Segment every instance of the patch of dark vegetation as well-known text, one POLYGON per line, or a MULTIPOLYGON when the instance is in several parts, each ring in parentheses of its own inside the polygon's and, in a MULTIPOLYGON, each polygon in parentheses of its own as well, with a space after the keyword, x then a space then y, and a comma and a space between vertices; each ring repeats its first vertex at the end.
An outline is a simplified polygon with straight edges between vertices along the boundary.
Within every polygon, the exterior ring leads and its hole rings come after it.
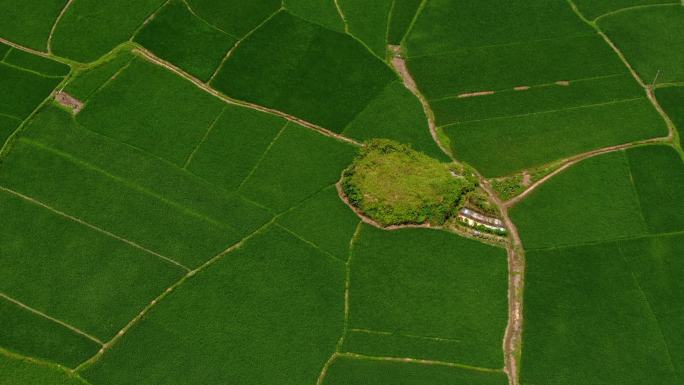
POLYGON ((442 163, 405 145, 389 140, 374 139, 366 143, 350 167, 344 172, 341 186, 350 203, 356 207, 369 217, 384 226, 406 224, 418 224, 427 223, 440 225, 456 215, 467 194, 476 188, 477 180, 473 174, 462 167, 455 164, 442 163))
POLYGON ((492 179, 490 181, 491 186, 500 198, 505 201, 509 200, 521 194, 530 186, 557 169, 562 166, 562 162, 553 162, 530 170, 526 170, 509 176, 492 179))

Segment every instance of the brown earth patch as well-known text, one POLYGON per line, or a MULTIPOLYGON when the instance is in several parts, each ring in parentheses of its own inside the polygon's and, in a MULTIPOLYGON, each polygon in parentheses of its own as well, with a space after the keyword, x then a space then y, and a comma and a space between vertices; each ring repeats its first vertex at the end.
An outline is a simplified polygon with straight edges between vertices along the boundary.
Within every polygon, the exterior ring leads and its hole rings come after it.
POLYGON ((54 98, 57 103, 71 110, 73 114, 77 114, 83 108, 84 104, 83 102, 75 98, 67 93, 63 91, 56 91, 54 98))

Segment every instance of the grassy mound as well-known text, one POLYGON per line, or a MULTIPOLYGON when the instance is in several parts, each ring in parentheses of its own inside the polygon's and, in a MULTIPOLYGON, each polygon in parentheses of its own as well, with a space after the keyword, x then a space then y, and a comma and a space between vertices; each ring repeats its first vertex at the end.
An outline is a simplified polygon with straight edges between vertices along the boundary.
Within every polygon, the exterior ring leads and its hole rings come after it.
POLYGON ((398 224, 429 222, 435 224, 442 224, 455 213, 465 194, 475 188, 475 178, 455 174, 455 165, 442 163, 405 145, 389 140, 371 140, 361 150, 359 155, 343 175, 342 187, 350 202, 361 210, 368 216, 384 226, 398 224))

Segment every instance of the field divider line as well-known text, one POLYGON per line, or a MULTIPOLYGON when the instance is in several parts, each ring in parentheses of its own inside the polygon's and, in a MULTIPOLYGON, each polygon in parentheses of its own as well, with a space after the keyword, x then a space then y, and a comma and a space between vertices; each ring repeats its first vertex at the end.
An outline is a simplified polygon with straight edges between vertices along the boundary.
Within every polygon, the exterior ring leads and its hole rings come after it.
POLYGON ((596 23, 599 19, 613 15, 621 13, 639 9, 659 7, 672 6, 677 6, 681 5, 681 2, 667 2, 669 3, 649 4, 639 5, 621 8, 619 9, 602 14, 595 18, 592 22, 596 23))
POLYGON ((231 98, 212 88, 207 84, 196 78, 172 64, 158 57, 149 51, 141 47, 136 47, 133 52, 148 61, 165 68, 175 73, 179 76, 191 82, 197 87, 229 104, 239 106, 282 117, 287 120, 312 130, 318 133, 346 143, 358 146, 363 146, 360 142, 344 136, 317 125, 296 117, 284 112, 253 103, 231 98))
POLYGON ((260 233, 276 222, 276 216, 269 221, 237 242, 217 254, 195 269, 190 271, 166 289, 159 295, 149 303, 132 319, 111 339, 103 344, 102 348, 94 355, 74 368, 72 372, 79 372, 89 367, 99 360, 105 352, 112 348, 116 343, 150 311, 162 300, 186 281, 195 275, 201 272, 212 265, 226 255, 242 246, 247 241, 260 233))
POLYGON ((483 119, 478 119, 451 123, 444 125, 438 127, 445 128, 469 123, 473 123, 511 119, 550 114, 568 111, 572 111, 612 105, 632 102, 639 100, 648 100, 643 96, 638 97, 591 104, 558 109, 534 112, 530 113, 496 117, 483 119))
POLYGON ((424 10, 427 4, 428 0, 422 0, 417 8, 415 13, 411 19, 411 21, 408 26, 404 32, 404 34, 400 40, 398 46, 405 46, 406 41, 408 37, 411 33, 418 19, 424 10))
POLYGON ((239 46, 242 42, 263 26, 278 14, 285 9, 281 2, 281 7, 262 21, 259 24, 236 41, 235 43, 226 53, 219 64, 206 83, 207 85, 211 83, 218 74, 232 54, 239 46))
POLYGON ((303 237, 280 223, 276 222, 275 225, 290 234, 297 239, 305 243, 311 247, 314 248, 325 255, 330 258, 337 263, 344 263, 345 261, 340 259, 327 251, 322 249, 321 247, 303 237))
POLYGON ((407 59, 416 59, 428 57, 436 57, 476 50, 483 50, 495 48, 510 47, 529 44, 533 43, 553 41, 564 40, 572 40, 591 36, 594 34, 588 33, 583 33, 581 34, 564 36, 560 36, 549 38, 535 39, 518 41, 506 43, 493 44, 471 47, 465 47, 453 50, 445 51, 437 53, 408 56, 407 59))
POLYGON ((53 79, 62 79, 66 77, 64 76, 54 75, 50 75, 44 74, 40 72, 26 68, 10 63, 3 61, 0 64, 25 72, 27 72, 44 78, 53 79))
POLYGON ((61 326, 66 328, 73 332, 82 336, 100 345, 104 344, 101 340, 65 322, 46 314, 23 303, 1 292, 0 293, 0 297, 13 304, 21 308, 60 325, 61 326))
POLYGON ((268 154, 272 147, 275 143, 280 137, 285 130, 289 123, 289 121, 286 121, 271 141, 249 172, 244 178, 238 186, 236 190, 241 193, 243 187, 256 171, 268 154))
POLYGON ((188 0, 181 0, 190 13, 203 23, 215 30, 221 32, 226 35, 234 39, 239 40, 239 38, 211 23, 203 17, 198 14, 190 5, 187 1, 188 0))
POLYGON ((347 333, 349 329, 350 299, 351 262, 353 255, 353 250, 362 228, 363 223, 360 219, 351 238, 350 237, 348 256, 345 266, 345 276, 344 299, 344 316, 342 333, 336 347, 336 352, 341 352, 345 339, 347 333))
POLYGON ((411 334, 397 333, 360 328, 352 328, 348 331, 367 334, 371 334, 383 336, 393 336, 405 338, 419 339, 449 343, 458 342, 462 342, 462 340, 452 338, 434 337, 418 335, 411 334))
POLYGON ((653 309, 652 305, 642 287, 642 286, 633 270, 627 260, 619 243, 617 245, 618 251, 625 265, 625 267, 629 272, 630 276, 643 299, 650 314, 653 318, 657 327, 659 335, 667 353, 669 364, 675 378, 679 379, 678 371, 676 369, 673 363, 672 356, 669 344, 663 333, 660 319, 656 315, 653 309))
MULTIPOLYGON (((33 118, 43 107, 46 104, 52 100, 57 90, 61 90, 70 80, 73 75, 73 71, 71 71, 49 94, 42 102, 38 104, 35 108, 16 128, 7 138, 0 148, 0 160, 2 160, 3 154, 4 156, 10 147, 10 144, 18 134, 33 118)), ((0 37, 0 42, 2 39, 0 37)))
POLYGON ((329 358, 325 363, 322 368, 320 372, 316 382, 315 385, 323 385, 325 378, 330 367, 331 367, 335 360, 338 356, 339 352, 333 352, 329 358))
POLYGON ((207 139, 214 127, 223 115, 226 109, 225 105, 216 117, 209 126, 205 133, 201 139, 193 149, 187 158, 182 167, 183 170, 187 170, 187 168, 191 162, 199 148, 205 143, 207 139))
POLYGON ((186 215, 205 222, 219 229, 237 231, 232 224, 221 222, 209 216, 202 212, 197 211, 183 205, 158 193, 151 189, 124 178, 118 175, 113 174, 107 170, 103 169, 98 166, 76 156, 33 139, 27 138, 21 138, 24 142, 38 149, 45 151, 69 161, 83 169, 92 171, 112 180, 120 185, 149 197, 153 198, 169 206, 186 215))
POLYGON ((133 42, 135 38, 142 30, 148 24, 156 17, 159 12, 171 2, 171 0, 166 0, 147 17, 134 31, 128 40, 129 42, 133 42))
POLYGON ((649 232, 648 226, 648 222, 645 216, 642 204, 641 197, 638 191, 634 180, 634 176, 632 168, 632 163, 626 153, 623 152, 621 158, 624 163, 627 170, 628 175, 632 193, 633 204, 637 208, 638 212, 638 217, 642 219, 643 231, 645 233, 649 232))
POLYGON ((24 200, 48 210, 55 214, 84 226, 122 242, 130 246, 155 256, 186 271, 190 271, 191 269, 171 258, 149 249, 137 243, 117 235, 111 232, 87 222, 81 219, 68 214, 46 204, 33 198, 8 188, 0 185, 0 190, 20 198, 24 200))
MULTIPOLYGON (((98 86, 95 90, 91 91, 83 101, 84 105, 83 108, 86 108, 90 100, 95 97, 103 90, 108 86, 130 66, 133 62, 135 58, 134 57, 129 60, 112 74, 107 80, 98 86)), ((72 115, 75 121, 77 121, 75 116, 72 115)), ((83 127, 80 123, 78 124, 83 127)))
POLYGON ((101 133, 92 130, 84 126, 77 121, 75 116, 72 115, 71 118, 74 124, 79 128, 89 133, 107 140, 115 141, 118 144, 137 152, 141 153, 148 157, 152 158, 166 165, 181 171, 186 175, 199 182, 203 183, 204 185, 216 190, 225 196, 225 198, 238 198, 247 201, 268 211, 270 211, 270 209, 241 195, 236 192, 227 191, 225 189, 215 185, 206 179, 196 174, 182 168, 177 164, 153 154, 146 150, 131 144, 119 141, 116 139, 101 133))
POLYGON ((339 5, 339 0, 333 0, 335 6, 338 14, 344 26, 344 31, 346 34, 350 34, 349 27, 345 14, 340 4, 339 5))
POLYGON ((607 243, 617 243, 626 241, 646 239, 675 236, 680 236, 684 235, 684 230, 659 233, 652 233, 621 236, 604 239, 567 244, 540 247, 531 249, 533 251, 546 251, 563 250, 580 247, 597 245, 607 243))
POLYGON ((74 0, 68 0, 67 2, 58 15, 53 24, 50 31, 47 42, 47 52, 52 55, 52 40, 58 24, 59 23, 69 7, 71 6, 74 0))
POLYGON ((86 385, 92 385, 79 376, 72 373, 69 369, 62 365, 31 356, 29 356, 10 351, 0 347, 0 356, 4 356, 4 357, 18 361, 23 361, 28 362, 34 365, 39 366, 50 369, 54 371, 57 371, 73 380, 81 381, 77 384, 86 385))
POLYGON ((393 21, 393 15, 396 5, 396 1, 398 0, 392 0, 388 13, 386 20, 386 26, 385 37, 384 41, 386 47, 390 44, 390 35, 391 25, 393 21))
POLYGON ((617 46, 601 29, 596 22, 589 21, 581 12, 573 0, 566 0, 571 8, 579 18, 595 30, 595 31, 615 53, 627 68, 637 82, 644 90, 649 100, 665 122, 669 131, 668 140, 672 142, 675 137, 676 127, 671 119, 660 105, 655 96, 654 89, 651 85, 647 85, 627 59, 623 53, 617 46))
POLYGON ((2 113, 0 111, 0 117, 5 117, 11 119, 19 121, 17 122, 22 122, 22 119, 16 116, 8 114, 2 113))
POLYGON ((339 355, 343 346, 345 337, 347 333, 349 320, 349 312, 350 304, 349 306, 350 270, 350 266, 352 255, 352 251, 356 239, 357 239, 362 227, 363 221, 359 220, 358 224, 356 225, 355 230, 349 242, 349 248, 347 261, 345 263, 345 273, 344 292, 343 325, 341 335, 336 343, 335 350, 322 368, 316 383, 316 385, 322 385, 326 375, 330 367, 339 355))
POLYGON ((0 62, 4 62, 5 60, 10 54, 14 48, 10 47, 3 56, 1 60, 0 58, 0 62))
POLYGON ((408 363, 424 365, 439 366, 471 370, 480 372, 493 373, 503 373, 502 368, 489 368, 470 365, 446 361, 421 359, 408 357, 378 356, 376 356, 347 352, 338 353, 337 356, 356 360, 379 361, 402 363, 408 363))

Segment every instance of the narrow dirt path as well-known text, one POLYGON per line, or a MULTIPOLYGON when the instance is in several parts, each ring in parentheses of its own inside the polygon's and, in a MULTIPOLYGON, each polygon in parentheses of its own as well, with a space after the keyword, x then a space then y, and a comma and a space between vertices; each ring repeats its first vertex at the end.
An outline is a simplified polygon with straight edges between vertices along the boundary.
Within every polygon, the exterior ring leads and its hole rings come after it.
POLYGON ((68 0, 67 2, 60 12, 53 25, 49 34, 47 42, 47 49, 48 53, 52 54, 52 42, 54 34, 59 23, 69 7, 70 7, 74 0, 68 0))
POLYGON ((279 116, 329 137, 358 146, 362 145, 360 142, 341 135, 322 127, 291 115, 284 112, 273 109, 252 103, 231 98, 223 94, 172 64, 158 57, 149 51, 141 47, 132 50, 135 54, 150 62, 163 67, 173 72, 183 78, 191 82, 197 87, 229 104, 240 106, 279 116))
POLYGON ((431 136, 435 142, 445 154, 449 155, 453 159, 451 150, 442 144, 438 137, 434 114, 429 104, 427 99, 419 90, 415 81, 409 71, 406 62, 401 53, 401 46, 395 45, 388 45, 389 49, 392 54, 391 64, 400 77, 401 77, 406 88, 412 92, 420 102, 426 115, 431 136))
MULTIPOLYGON (((510 241, 506 246, 508 261, 508 279, 509 283, 508 294, 509 303, 508 320, 503 343, 504 363, 504 372, 508 375, 510 385, 518 385, 518 358, 520 354, 523 319, 522 313, 525 264, 524 251, 517 229, 509 217, 507 208, 495 193, 486 179, 481 175, 477 174, 481 186, 486 191, 490 198, 499 208, 509 233, 510 241)), ((457 162, 449 148, 442 144, 437 133, 434 114, 427 100, 418 88, 407 67, 405 59, 401 55, 401 46, 391 45, 388 47, 393 54, 391 64, 401 77, 405 85, 420 101, 427 117, 429 129, 433 139, 443 152, 449 156, 453 161, 457 162)), ((460 234, 473 237, 468 234, 460 234)))
POLYGON ((612 152, 618 151, 645 144, 662 143, 667 143, 671 140, 671 136, 666 136, 668 137, 656 138, 607 147, 590 151, 567 158, 562 161, 563 163, 560 167, 537 181, 531 184, 528 188, 518 195, 504 202, 503 205, 508 208, 513 206, 519 202, 541 185, 550 179, 559 174, 573 165, 592 157, 612 152))
POLYGON ((622 52, 606 34, 601 29, 596 22, 588 20, 581 12, 573 0, 567 0, 568 4, 576 15, 583 21, 595 30, 595 31, 616 54, 623 63, 634 78, 644 90, 649 100, 650 101, 666 123, 669 131, 668 140, 672 140, 674 136, 675 127, 672 121, 662 108, 656 98, 654 92, 654 87, 646 84, 626 58, 622 52))
POLYGON ((11 47, 40 56, 47 58, 53 58, 50 54, 30 48, 26 47, 0 37, 0 43, 11 46, 11 47))
POLYGON ((508 266, 508 279, 509 283, 508 294, 509 309, 508 320, 503 343, 505 370, 509 378, 509 385, 518 385, 519 364, 518 360, 521 354, 521 348, 523 325, 523 299, 525 268, 525 257, 523 245, 516 227, 509 216, 508 209, 496 194, 487 180, 480 175, 481 186, 500 209, 503 220, 509 232, 510 242, 507 246, 508 266))

